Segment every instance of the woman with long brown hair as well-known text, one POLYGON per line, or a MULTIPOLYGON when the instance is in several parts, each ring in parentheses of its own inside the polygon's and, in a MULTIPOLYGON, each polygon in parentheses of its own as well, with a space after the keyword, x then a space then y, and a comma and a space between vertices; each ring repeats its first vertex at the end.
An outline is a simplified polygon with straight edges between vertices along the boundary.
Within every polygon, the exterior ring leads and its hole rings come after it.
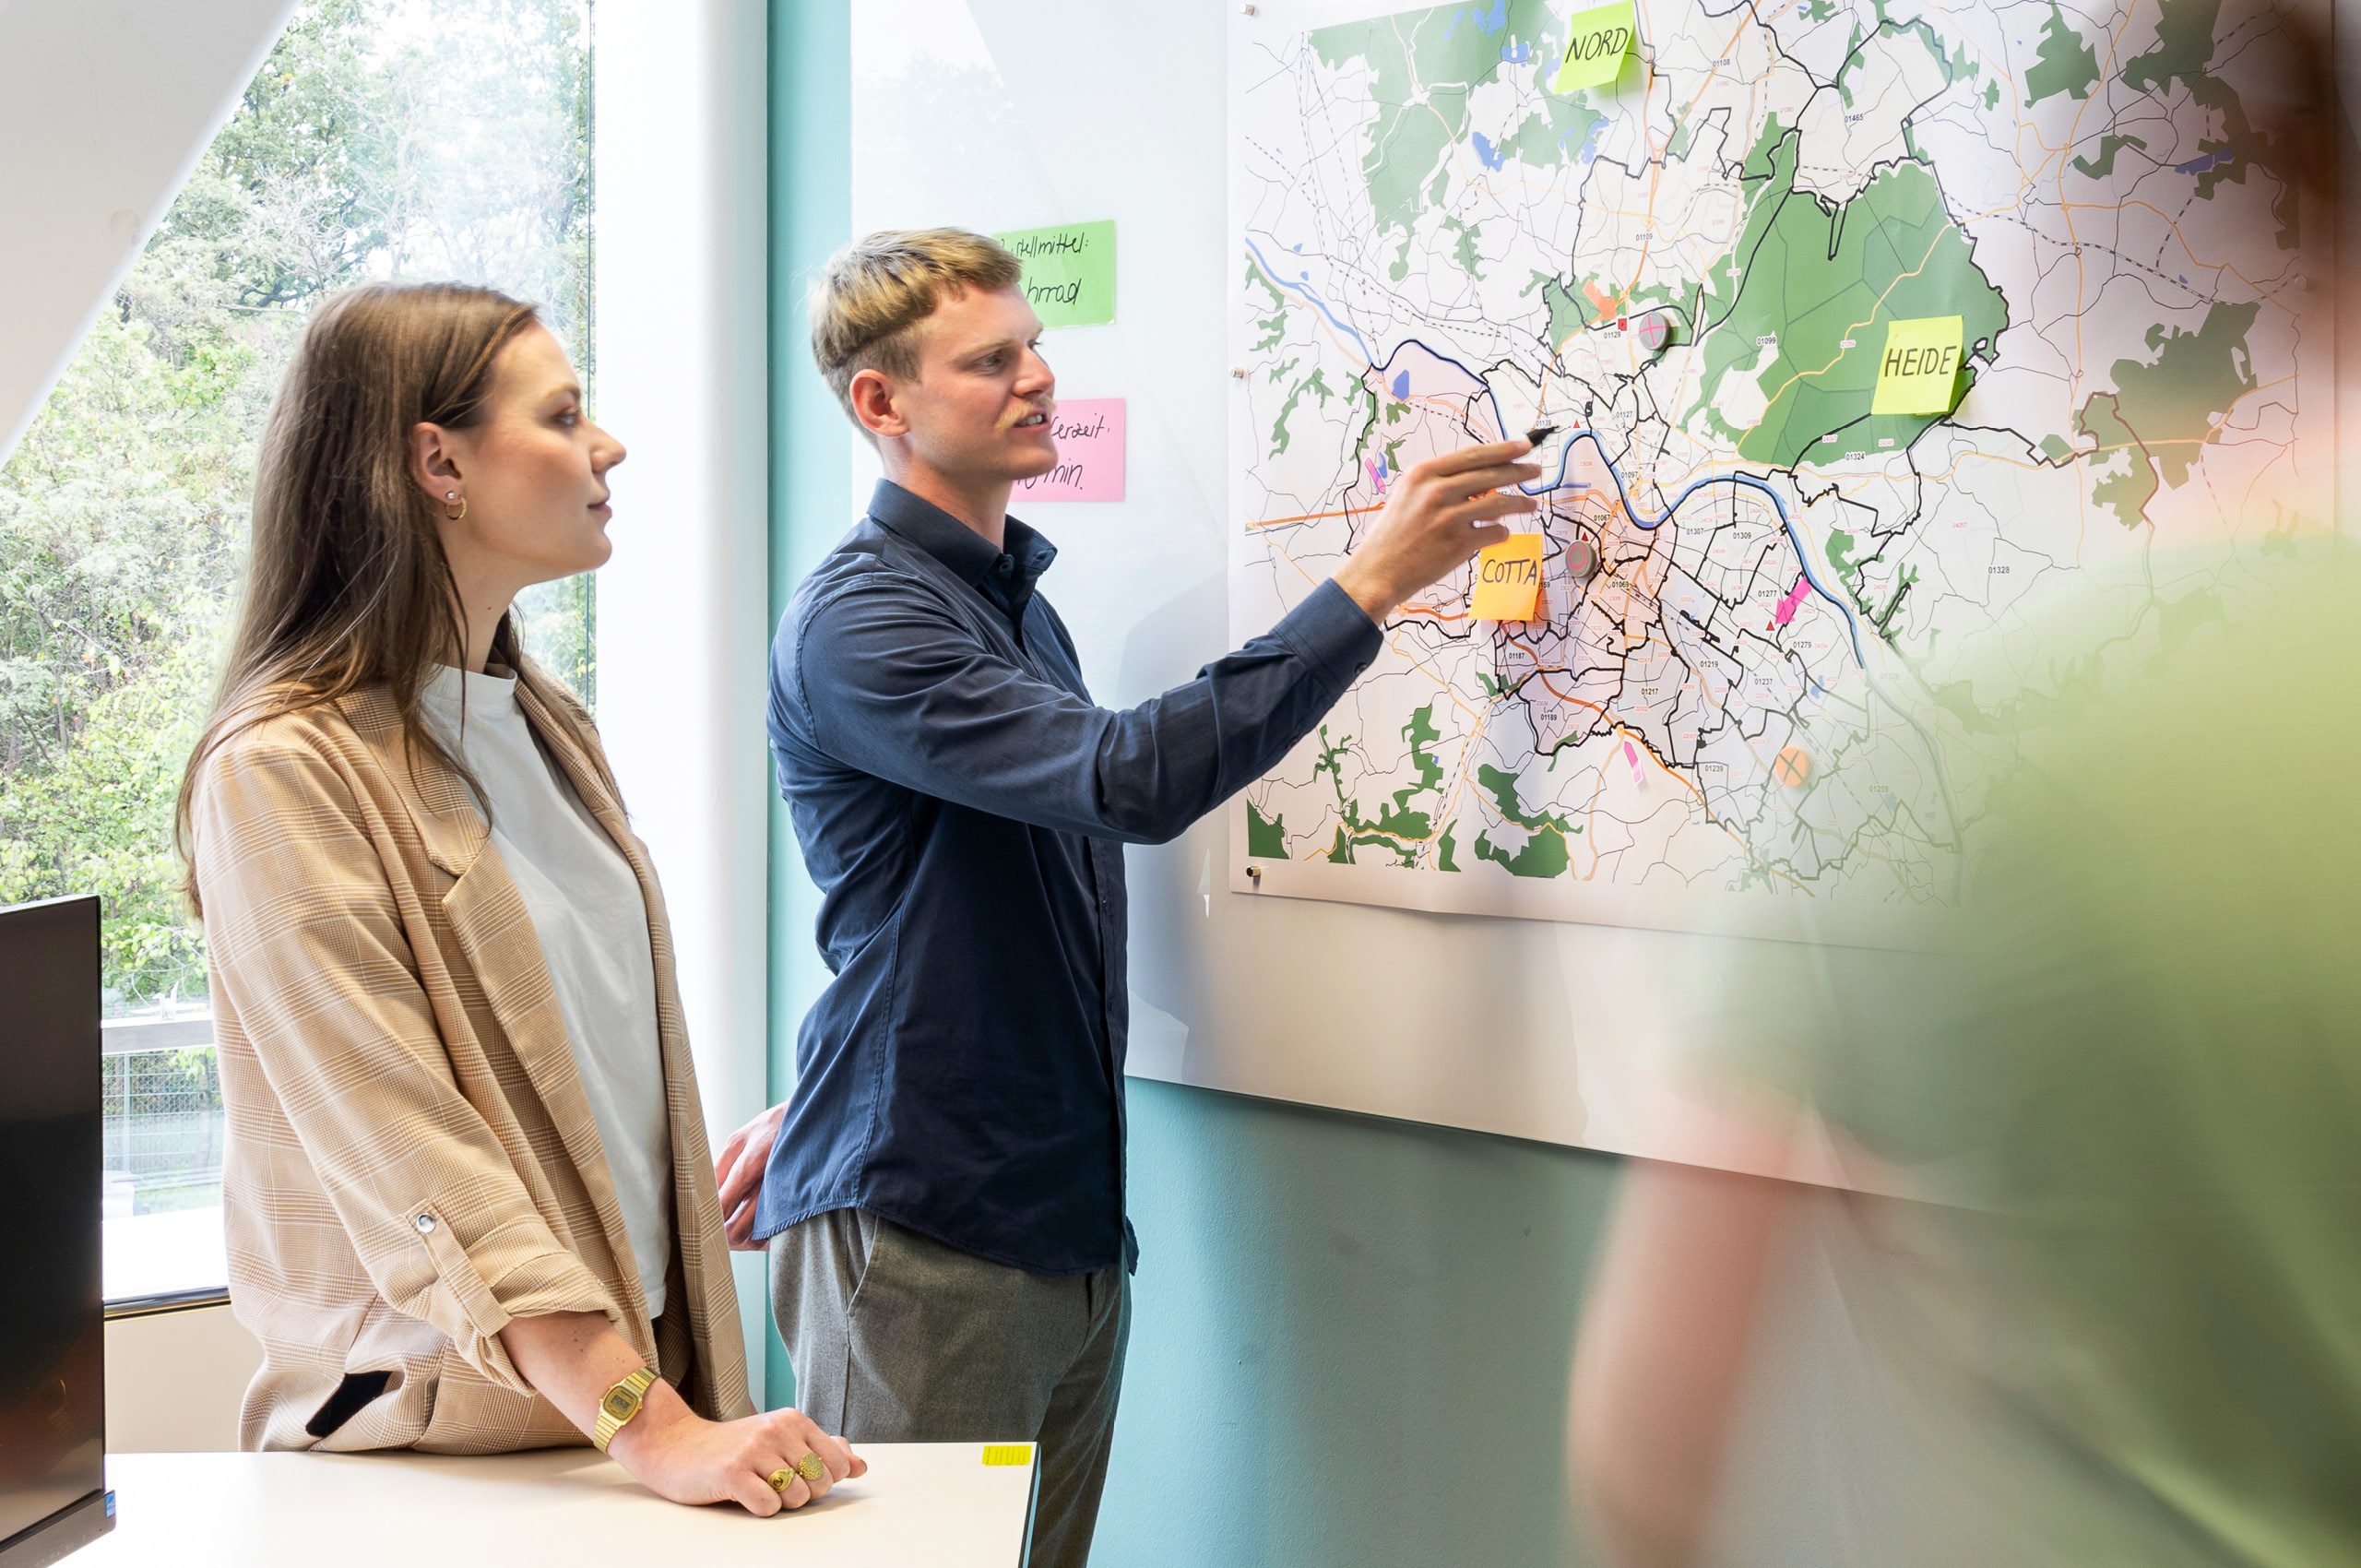
POLYGON ((864 1466, 795 1410, 753 1413, 721 1217, 675 986, 663 901, 584 707, 525 656, 509 604, 523 588, 599 566, 610 555, 608 476, 624 448, 588 419, 564 352, 530 307, 484 288, 375 283, 338 295, 314 316, 274 407, 261 453, 246 591, 219 701, 188 765, 179 826, 209 945, 212 996, 231 1134, 224 1180, 232 1308, 266 1350, 241 1417, 245 1447, 492 1452, 595 1441, 652 1491, 685 1503, 735 1500, 759 1515, 801 1505, 864 1466))

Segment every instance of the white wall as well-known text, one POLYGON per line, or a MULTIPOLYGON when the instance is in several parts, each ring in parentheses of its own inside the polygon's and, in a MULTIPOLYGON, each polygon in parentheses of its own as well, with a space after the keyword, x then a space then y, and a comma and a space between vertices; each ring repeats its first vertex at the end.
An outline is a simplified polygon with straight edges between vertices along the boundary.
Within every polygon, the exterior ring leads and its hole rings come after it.
POLYGON ((113 1453, 235 1451, 238 1414, 244 1388, 261 1363, 261 1349, 224 1304, 110 1320, 105 1328, 107 1447, 113 1453))
POLYGON ((270 50, 293 0, 174 0, 169 5, 83 4, 71 0, 0 0, 0 460, 4 462, 115 286, 161 219, 196 160, 270 50))
MULTIPOLYGON (((599 721, 627 803, 663 880, 709 1130, 716 1144, 765 1104, 767 760, 764 726, 767 650, 766 18, 765 6, 734 0, 601 0, 595 10, 595 414, 630 453, 613 477, 615 556, 598 579, 599 721)), ((741 1260, 740 1296, 755 1384, 766 1312, 757 1253, 741 1260)))

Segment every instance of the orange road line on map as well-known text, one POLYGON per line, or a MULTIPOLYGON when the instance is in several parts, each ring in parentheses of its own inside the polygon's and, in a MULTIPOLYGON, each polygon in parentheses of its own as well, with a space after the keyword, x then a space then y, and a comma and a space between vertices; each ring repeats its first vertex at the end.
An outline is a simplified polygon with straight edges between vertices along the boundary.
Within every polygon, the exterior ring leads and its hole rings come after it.
MULTIPOLYGON (((1707 822, 1721 829, 1753 862, 1783 877, 1809 896, 1812 891, 1785 871, 1762 860, 1742 838, 1713 815, 1713 807, 1691 781, 1663 763, 1652 748, 1632 743, 1634 754, 1644 754, 1655 767, 1689 790, 1705 811, 1707 822)), ((1535 676, 1551 695, 1560 700, 1593 710, 1608 721, 1616 737, 1631 743, 1634 739, 1630 731, 1603 707, 1560 691, 1548 679, 1551 672, 1540 667, 1537 652, 1521 643, 1515 644, 1536 662, 1535 676)))
MULTIPOLYGON (((2065 147, 2054 152, 2051 159, 2057 169, 2055 186, 2061 218, 2069 233, 2076 283, 2075 303, 2072 323, 2074 350, 2072 362, 2078 371, 2084 362, 2083 317, 2097 303, 2090 296, 2087 275, 2082 255, 2082 243, 2072 210, 2067 207, 2064 185, 2068 168, 2063 153, 2078 143, 2081 125, 2091 105, 2087 98, 2079 104, 2069 125, 2065 147)), ((2114 80, 2124 38, 2138 13, 2136 7, 2126 6, 2109 39, 2103 80, 2114 80)), ((2087 486, 2076 486, 2075 494, 2077 519, 2076 565, 2081 565, 2090 521, 2087 486)))
MULTIPOLYGON (((1655 148, 1645 220, 1650 234, 1634 267, 1631 279, 1617 297, 1614 315, 1624 316, 1630 299, 1638 287, 1653 249, 1655 205, 1664 169, 1662 156, 1669 143, 1655 148)), ((1792 6, 1792 0, 1766 16, 1757 17, 1750 7, 1723 47, 1721 56, 1728 57, 1750 26, 1766 26, 1792 6)), ((1675 123, 1676 126, 1686 123, 1687 115, 1694 111, 1718 76, 1719 67, 1712 67, 1685 113, 1675 123)), ((1652 89, 1656 77, 1650 65, 1648 84, 1643 94, 1652 89)))
POLYGON ((1248 526, 1252 529, 1264 529, 1296 523, 1355 516, 1382 510, 1383 502, 1370 505, 1251 521, 1248 526))
MULTIPOLYGON (((1470 707, 1452 685, 1416 654, 1395 638, 1389 637, 1387 646, 1415 670, 1434 683, 1445 700, 1480 725, 1484 718, 1485 710, 1470 707)), ((1316 587, 1321 580, 1315 577, 1281 544, 1275 540, 1272 548, 1306 583, 1316 587)))
POLYGON ((2172 232, 2192 265, 2201 269, 2228 272, 2273 305, 2293 316, 2296 312, 2282 303, 2275 292, 2269 292, 2236 267, 2226 263, 2213 263, 2198 255, 2173 217, 2142 198, 2131 198, 2119 203, 2082 203, 2062 201, 2058 205, 2065 211, 2080 210, 2119 211, 2126 208, 2142 208, 2158 217, 2172 232))

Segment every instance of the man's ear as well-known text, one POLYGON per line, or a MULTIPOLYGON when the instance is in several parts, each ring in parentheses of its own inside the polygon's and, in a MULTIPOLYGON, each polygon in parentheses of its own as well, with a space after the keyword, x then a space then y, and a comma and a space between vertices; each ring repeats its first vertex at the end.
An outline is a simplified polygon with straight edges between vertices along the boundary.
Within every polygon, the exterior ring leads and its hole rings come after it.
POLYGON ((857 373, 848 388, 848 398, 856 421, 874 438, 888 438, 907 435, 911 426, 899 409, 899 392, 890 376, 873 368, 866 368, 857 373))
POLYGON ((464 477, 450 432, 438 425, 422 422, 412 426, 409 434, 409 470, 412 481, 432 501, 443 505, 453 491, 464 493, 464 477))

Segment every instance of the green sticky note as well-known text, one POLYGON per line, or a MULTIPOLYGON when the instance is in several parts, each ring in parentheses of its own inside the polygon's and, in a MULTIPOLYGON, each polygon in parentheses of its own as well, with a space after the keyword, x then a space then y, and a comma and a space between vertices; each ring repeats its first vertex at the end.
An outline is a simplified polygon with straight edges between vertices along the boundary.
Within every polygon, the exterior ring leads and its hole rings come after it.
POLYGON ((1098 220, 995 234, 994 239, 1018 255, 1024 266, 1020 288, 1046 328, 1110 323, 1115 320, 1114 286, 1115 226, 1112 220, 1098 220))
POLYGON ((1871 412, 1875 415, 1949 414, 1957 404, 1964 323, 1960 315, 1892 321, 1879 370, 1871 412))
POLYGON ((1631 49, 1636 31, 1636 12, 1632 0, 1619 2, 1578 12, 1568 18, 1569 43, 1551 89, 1559 94, 1611 83, 1619 75, 1631 49))

